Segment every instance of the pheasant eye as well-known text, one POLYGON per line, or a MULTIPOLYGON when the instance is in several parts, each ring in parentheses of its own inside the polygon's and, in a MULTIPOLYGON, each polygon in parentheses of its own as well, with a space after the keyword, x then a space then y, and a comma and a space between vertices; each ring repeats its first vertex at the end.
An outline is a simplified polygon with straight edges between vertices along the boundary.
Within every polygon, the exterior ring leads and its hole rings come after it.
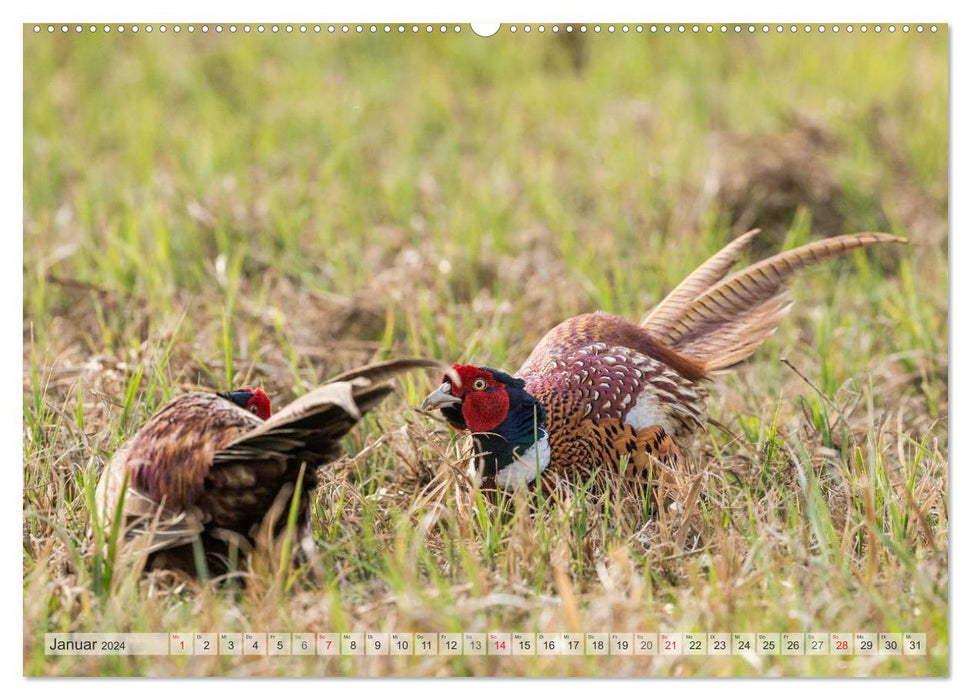
POLYGON ((254 414, 256 414, 259 412, 259 408, 258 404, 254 403, 249 407, 249 411, 254 414))
POLYGON ((481 378, 477 378, 472 384, 472 388, 477 391, 482 391, 486 389, 487 383, 485 379, 481 378))

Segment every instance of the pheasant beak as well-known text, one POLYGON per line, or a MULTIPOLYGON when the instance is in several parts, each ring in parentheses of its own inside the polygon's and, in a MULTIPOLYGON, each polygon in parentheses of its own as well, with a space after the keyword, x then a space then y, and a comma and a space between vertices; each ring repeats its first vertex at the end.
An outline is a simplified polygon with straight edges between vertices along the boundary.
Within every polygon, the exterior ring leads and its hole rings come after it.
POLYGON ((425 398, 420 408, 425 411, 437 408, 442 408, 448 406, 462 403, 461 399, 456 397, 451 394, 451 386, 447 381, 425 398))

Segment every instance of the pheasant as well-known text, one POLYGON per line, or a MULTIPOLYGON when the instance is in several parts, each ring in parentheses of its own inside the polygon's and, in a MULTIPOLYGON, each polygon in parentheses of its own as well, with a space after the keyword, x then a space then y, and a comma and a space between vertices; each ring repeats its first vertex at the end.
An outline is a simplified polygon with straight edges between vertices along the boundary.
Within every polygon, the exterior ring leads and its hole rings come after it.
POLYGON ((452 365, 459 382, 446 375, 441 385, 422 402, 423 410, 437 409, 454 429, 471 432, 475 452, 471 468, 483 488, 511 489, 554 474, 567 479, 586 478, 599 469, 621 471, 625 477, 646 480, 654 464, 679 464, 684 446, 705 420, 709 379, 745 361, 775 330, 792 306, 785 282, 797 270, 871 245, 906 242, 903 238, 877 233, 846 235, 817 241, 754 263, 730 276, 729 272, 759 230, 738 237, 694 271, 638 323, 603 312, 588 313, 563 321, 544 336, 515 374, 473 365, 452 365))
POLYGON ((107 531, 116 516, 122 519, 124 538, 137 553, 147 555, 150 565, 195 570, 194 541, 200 539, 208 561, 215 569, 229 570, 229 552, 251 550, 255 535, 280 494, 287 498, 300 480, 301 510, 306 519, 309 493, 317 483, 315 468, 342 455, 341 438, 394 389, 385 381, 403 371, 419 368, 442 369, 441 363, 416 358, 375 364, 341 374, 272 415, 269 397, 260 389, 245 387, 225 394, 189 392, 166 404, 116 452, 101 476, 96 492, 96 510, 107 531))

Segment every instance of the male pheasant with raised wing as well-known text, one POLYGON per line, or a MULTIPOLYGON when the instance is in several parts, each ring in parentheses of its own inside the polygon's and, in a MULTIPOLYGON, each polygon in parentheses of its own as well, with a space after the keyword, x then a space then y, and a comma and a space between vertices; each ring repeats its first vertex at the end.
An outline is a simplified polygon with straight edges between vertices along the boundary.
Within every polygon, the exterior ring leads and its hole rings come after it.
POLYGON ((225 571, 230 551, 251 549, 255 535, 281 493, 286 498, 298 485, 302 497, 299 507, 306 518, 308 495, 317 483, 315 469, 343 455, 341 440, 366 413, 376 407, 393 389, 386 381, 402 371, 420 368, 442 369, 441 363, 415 359, 380 363, 344 373, 286 406, 271 417, 270 400, 261 389, 245 388, 224 394, 191 392, 169 402, 117 451, 102 474, 95 496, 99 520, 107 526, 120 517, 124 538, 138 552, 177 568, 195 569, 194 545, 198 538, 211 566, 225 571))
POLYGON ((728 277, 730 271, 757 231, 739 236, 692 273, 638 324, 600 311, 565 320, 547 333, 514 376, 486 367, 453 364, 458 381, 446 375, 441 386, 424 400, 423 409, 438 408, 450 426, 473 434, 475 472, 483 484, 508 488, 533 483, 541 472, 567 478, 586 478, 596 469, 620 471, 639 480, 647 477, 656 459, 670 464, 680 458, 680 448, 706 420, 707 379, 747 359, 776 329, 792 305, 784 283, 797 270, 872 245, 905 241, 884 233, 860 233, 817 241, 755 263, 728 277))

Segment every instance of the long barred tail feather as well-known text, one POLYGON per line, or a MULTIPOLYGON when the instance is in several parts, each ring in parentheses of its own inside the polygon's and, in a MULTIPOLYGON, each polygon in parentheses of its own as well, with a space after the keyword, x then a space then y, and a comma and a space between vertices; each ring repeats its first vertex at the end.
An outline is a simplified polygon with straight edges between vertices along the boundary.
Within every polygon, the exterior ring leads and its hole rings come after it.
POLYGON ((668 330, 673 327, 691 303, 725 277, 760 230, 753 229, 733 240, 689 275, 643 318, 640 325, 650 331, 653 336, 666 345, 673 345, 673 340, 668 335, 668 330))
POLYGON ((906 239, 882 233, 862 233, 839 236, 814 242, 755 263, 726 278, 728 272, 740 254, 756 234, 756 229, 734 240, 690 275, 644 319, 641 325, 660 341, 678 353, 701 360, 707 373, 723 371, 745 360, 774 332, 792 306, 785 285, 791 275, 802 269, 846 254, 855 249, 885 243, 906 243, 906 239))

